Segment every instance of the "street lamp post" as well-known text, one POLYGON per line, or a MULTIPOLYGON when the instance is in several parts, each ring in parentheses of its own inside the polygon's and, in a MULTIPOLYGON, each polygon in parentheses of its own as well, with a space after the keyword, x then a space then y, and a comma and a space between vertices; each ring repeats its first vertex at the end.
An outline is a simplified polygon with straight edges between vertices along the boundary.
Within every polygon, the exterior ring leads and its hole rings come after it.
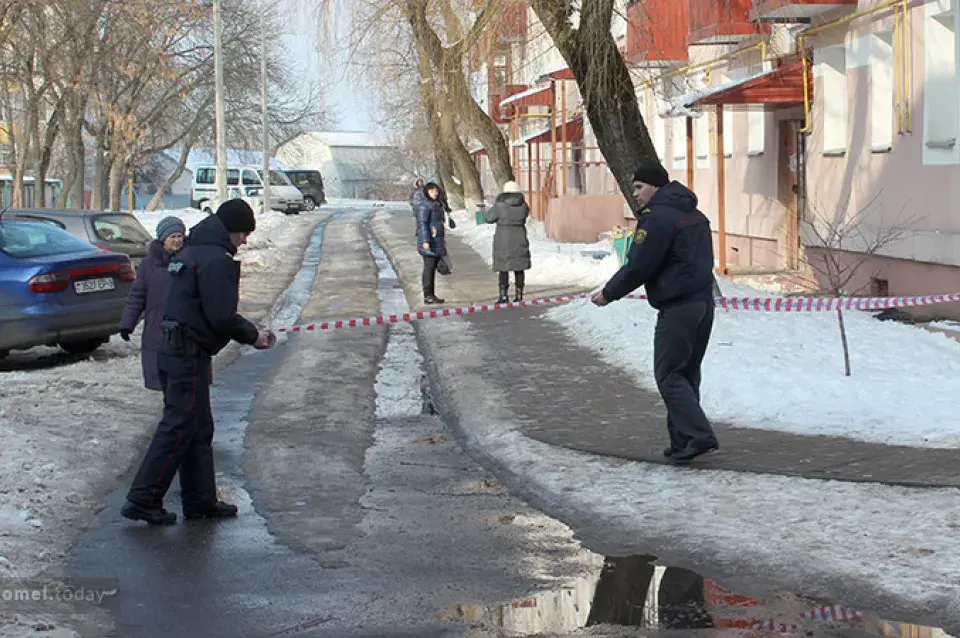
POLYGON ((213 0, 214 44, 215 86, 216 153, 216 185, 218 201, 222 204, 227 198, 227 165, 225 135, 225 113, 222 41, 221 0, 213 0))
POLYGON ((263 135, 262 143, 263 147, 263 208, 264 212, 271 210, 271 198, 270 159, 271 155, 268 116, 268 86, 267 63, 267 30, 266 11, 263 11, 261 19, 261 100, 263 135))

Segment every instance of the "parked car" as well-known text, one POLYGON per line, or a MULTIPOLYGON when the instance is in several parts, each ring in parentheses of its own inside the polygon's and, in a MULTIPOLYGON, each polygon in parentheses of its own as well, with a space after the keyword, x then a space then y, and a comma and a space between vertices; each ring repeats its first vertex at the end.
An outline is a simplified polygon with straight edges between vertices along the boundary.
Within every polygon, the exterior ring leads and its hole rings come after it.
POLYGON ((322 176, 320 172, 315 170, 298 169, 284 170, 284 172, 291 181, 302 193, 304 197, 305 206, 305 210, 310 211, 314 210, 318 206, 327 203, 322 176))
MULTIPOLYGON (((270 174, 271 203, 270 208, 288 214, 298 214, 305 208, 304 195, 290 181, 284 173, 271 169, 270 174)), ((255 166, 243 166, 228 166, 226 179, 228 190, 236 189, 238 197, 263 197, 263 169, 255 166)), ((215 166, 202 166, 197 168, 194 175, 191 198, 193 206, 208 213, 215 212, 214 203, 217 197, 215 166)))
POLYGON ((107 251, 127 254, 135 268, 146 255, 153 237, 133 214, 124 212, 40 209, 14 209, 3 213, 3 220, 20 220, 42 222, 55 225, 82 240, 107 251))
POLYGON ((68 353, 81 354, 94 351, 118 332, 127 296, 137 274, 127 255, 104 250, 80 239, 51 223, 11 220, 4 214, 0 220, 0 357, 5 357, 12 350, 23 350, 42 345, 58 345, 68 353))

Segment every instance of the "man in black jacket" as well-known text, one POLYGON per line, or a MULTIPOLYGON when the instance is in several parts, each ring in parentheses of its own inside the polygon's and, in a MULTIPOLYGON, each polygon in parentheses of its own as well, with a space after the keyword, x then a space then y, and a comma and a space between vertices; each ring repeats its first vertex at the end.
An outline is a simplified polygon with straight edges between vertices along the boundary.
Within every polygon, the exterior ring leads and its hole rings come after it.
POLYGON ((670 180, 666 170, 658 163, 641 165, 635 172, 633 185, 635 197, 649 212, 639 215, 629 260, 591 300, 599 307, 620 299, 644 285, 649 304, 659 311, 654 338, 655 377, 668 414, 667 424, 671 446, 664 450, 664 455, 675 462, 689 461, 706 452, 720 448, 716 436, 700 405, 701 364, 707 349, 714 319, 713 274, 714 258, 709 220, 697 208, 698 201, 695 194, 678 182, 670 180))
POLYGON ((159 373, 164 396, 163 416, 127 496, 127 502, 120 511, 124 517, 157 525, 176 523, 176 515, 163 509, 163 501, 175 474, 179 471, 182 496, 182 511, 186 519, 235 517, 237 506, 217 500, 212 447, 214 429, 209 387, 212 376, 212 358, 232 340, 261 349, 269 348, 275 342, 272 333, 259 329, 238 313, 240 263, 233 258, 255 228, 254 212, 242 198, 223 203, 215 215, 211 215, 192 228, 185 247, 169 262, 170 286, 165 302, 163 337, 158 361, 159 373))

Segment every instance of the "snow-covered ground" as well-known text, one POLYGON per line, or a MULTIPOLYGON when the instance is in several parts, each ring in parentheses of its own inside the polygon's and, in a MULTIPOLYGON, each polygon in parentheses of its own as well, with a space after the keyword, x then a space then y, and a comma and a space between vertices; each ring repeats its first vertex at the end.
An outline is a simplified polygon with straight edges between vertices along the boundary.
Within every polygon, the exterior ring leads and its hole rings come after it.
MULTIPOLYGON (((703 405, 709 417, 742 427, 779 430, 807 435, 838 435, 865 441, 921 447, 960 448, 960 417, 956 405, 955 379, 960 375, 960 343, 944 335, 901 323, 876 321, 872 313, 849 311, 844 314, 850 349, 852 377, 844 376, 841 342, 836 312, 771 312, 717 309, 710 349, 703 367, 703 405)), ((657 313, 643 300, 623 300, 601 309, 583 300, 548 311, 547 316, 561 324, 577 342, 594 350, 605 361, 630 371, 641 386, 656 391, 652 370, 652 337, 657 313)), ((721 280, 721 290, 725 296, 768 297, 772 295, 721 280)))
MULTIPOLYGON (((128 344, 116 337, 89 357, 70 357, 55 348, 38 348, 14 353, 0 361, 0 570, 0 579, 56 576, 74 534, 87 525, 108 491, 116 487, 116 479, 134 459, 155 428, 161 405, 161 395, 143 388, 139 348, 142 323, 128 344)), ((287 281, 296 270, 316 216, 304 215, 287 217, 279 213, 259 216, 257 229, 239 255, 245 263, 241 283, 242 301, 268 310, 274 299, 261 297, 278 288, 274 280, 287 281)), ((203 212, 188 210, 136 214, 152 234, 158 221, 171 213, 182 218, 189 228, 203 217, 203 212)), ((15 635, 22 630, 29 632, 37 620, 23 617, 13 620, 0 609, 0 635, 15 635)), ((253 315, 251 320, 267 319, 253 315)))
MULTIPOLYGON (((526 274, 526 285, 553 285, 574 288, 588 288, 603 283, 617 271, 619 264, 610 242, 604 241, 590 244, 576 243, 562 244, 547 238, 544 225, 541 221, 531 219, 526 223, 531 249, 532 267, 526 274)), ((492 264, 492 248, 495 225, 491 224, 476 225, 474 216, 464 211, 457 211, 452 214, 458 228, 448 231, 462 239, 482 256, 488 264, 492 264)))

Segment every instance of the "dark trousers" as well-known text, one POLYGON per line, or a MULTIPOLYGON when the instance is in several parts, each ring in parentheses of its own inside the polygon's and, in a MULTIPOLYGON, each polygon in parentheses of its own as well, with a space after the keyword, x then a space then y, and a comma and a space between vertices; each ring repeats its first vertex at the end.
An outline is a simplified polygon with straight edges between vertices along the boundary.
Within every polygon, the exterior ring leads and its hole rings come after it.
POLYGON ((435 284, 437 267, 441 258, 434 256, 423 256, 422 286, 424 295, 433 295, 435 292, 435 284))
MULTIPOLYGON (((514 271, 514 278, 515 286, 519 289, 524 288, 525 282, 525 271, 514 271)), ((499 271, 498 276, 499 285, 502 287, 509 287, 509 271, 499 271)))
POLYGON ((191 344, 185 353, 174 353, 169 343, 163 342, 159 356, 159 376, 163 388, 164 404, 163 415, 127 496, 128 501, 147 509, 162 507, 163 501, 175 475, 179 470, 183 509, 202 509, 217 501, 212 444, 214 428, 210 399, 211 358, 191 344))
POLYGON ((714 306, 712 300, 685 303, 659 310, 654 339, 654 369, 656 381, 668 413, 667 424, 671 446, 680 451, 689 445, 700 447, 716 442, 716 436, 700 405, 701 366, 710 338, 714 317, 714 306))

